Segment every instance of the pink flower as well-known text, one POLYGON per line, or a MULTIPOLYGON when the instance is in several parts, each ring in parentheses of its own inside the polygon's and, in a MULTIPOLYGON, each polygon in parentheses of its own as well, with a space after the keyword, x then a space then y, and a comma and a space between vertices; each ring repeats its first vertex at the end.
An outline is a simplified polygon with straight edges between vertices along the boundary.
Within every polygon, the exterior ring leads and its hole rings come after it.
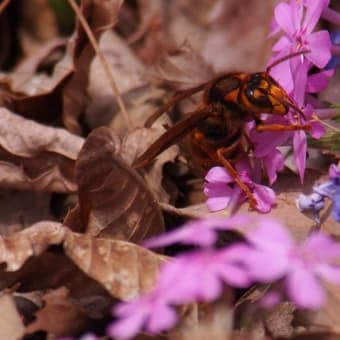
POLYGON ((241 215, 239 214, 229 218, 217 217, 212 217, 204 219, 190 221, 186 223, 180 228, 168 232, 151 238, 143 242, 143 246, 150 248, 158 248, 178 243, 196 245, 202 247, 207 247, 214 246, 217 239, 217 231, 226 230, 231 230, 250 223, 250 218, 246 215, 241 215))
POLYGON ((328 0, 320 0, 310 1, 305 9, 303 2, 298 2, 295 0, 291 0, 289 5, 284 2, 279 4, 275 9, 275 33, 278 27, 282 30, 284 34, 274 46, 273 51, 279 53, 274 59, 299 51, 307 50, 310 51, 303 56, 293 58, 282 63, 275 67, 271 75, 280 82, 289 93, 294 89, 296 81, 295 74, 297 66, 302 63, 306 63, 308 70, 310 65, 314 65, 322 69, 327 64, 331 57, 331 40, 328 32, 324 30, 322 31, 313 32, 314 29, 321 16, 322 11, 328 6, 328 0))
POLYGON ((111 326, 108 331, 108 335, 122 339, 130 339, 143 329, 152 334, 158 333, 174 326, 177 320, 177 316, 174 310, 173 306, 198 301, 212 301, 222 294, 224 283, 237 287, 247 287, 250 283, 248 276, 244 268, 240 264, 240 260, 244 255, 244 248, 247 246, 239 245, 235 245, 228 248, 218 250, 208 249, 193 252, 179 256, 163 265, 160 272, 159 279, 154 288, 149 293, 130 302, 126 302, 119 305, 115 308, 114 313, 120 319, 111 326))
POLYGON ((118 318, 108 329, 108 335, 122 339, 130 339, 142 330, 155 334, 169 329, 175 325, 177 318, 174 306, 199 301, 212 301, 222 294, 225 285, 244 288, 254 281, 267 283, 278 281, 284 283, 285 290, 271 291, 266 300, 267 304, 279 301, 285 293, 298 307, 307 308, 319 308, 325 300, 325 294, 321 283, 321 279, 340 284, 340 267, 334 263, 340 256, 340 245, 327 236, 319 232, 308 237, 306 241, 297 245, 280 223, 270 218, 251 218, 247 216, 239 216, 230 219, 208 219, 191 222, 181 229, 187 229, 188 233, 172 232, 172 236, 167 239, 160 237, 160 243, 155 238, 151 243, 156 246, 177 242, 190 243, 188 236, 192 234, 197 223, 197 232, 207 236, 211 232, 215 232, 233 227, 243 231, 247 239, 245 243, 234 244, 228 247, 217 249, 213 248, 211 240, 205 244, 199 237, 195 237, 193 244, 198 240, 198 244, 203 244, 203 248, 191 252, 187 252, 165 263, 161 268, 158 280, 152 290, 144 295, 132 301, 121 303, 115 308, 114 313, 118 318), (204 228, 209 231, 206 235, 204 228))
MULTIPOLYGON (((243 191, 237 185, 234 180, 223 167, 212 167, 209 171, 205 178, 206 182, 204 188, 205 195, 208 196, 207 202, 208 208, 212 211, 216 211, 224 209, 231 205, 233 205, 245 200, 246 197, 243 191)), ((248 186, 257 202, 257 206, 256 207, 259 212, 269 212, 275 203, 275 194, 273 190, 263 185, 258 184, 252 181, 249 176, 249 167, 242 163, 238 163, 236 166, 239 178, 248 186)))
POLYGON ((247 238, 254 248, 249 253, 245 260, 248 267, 249 273, 253 279, 262 282, 271 282, 282 279, 284 283, 287 296, 299 307, 315 309, 320 307, 325 302, 325 293, 320 279, 335 283, 340 283, 340 268, 335 261, 340 258, 340 245, 338 244, 328 236, 320 232, 315 233, 309 236, 305 241, 300 244, 296 244, 286 230, 278 223, 274 221, 270 223, 263 223, 257 228, 248 234, 247 238))

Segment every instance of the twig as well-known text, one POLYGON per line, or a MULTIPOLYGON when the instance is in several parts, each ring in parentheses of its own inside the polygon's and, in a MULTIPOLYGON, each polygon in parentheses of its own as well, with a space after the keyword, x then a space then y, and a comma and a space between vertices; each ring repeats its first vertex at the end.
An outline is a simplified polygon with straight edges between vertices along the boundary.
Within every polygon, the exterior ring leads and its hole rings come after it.
POLYGON ((68 0, 70 5, 76 14, 91 43, 95 51, 99 58, 100 63, 104 69, 109 81, 111 88, 116 99, 119 107, 122 113, 126 124, 129 131, 131 131, 133 127, 133 124, 130 118, 123 100, 112 74, 111 70, 107 61, 104 55, 100 49, 98 44, 86 20, 75 1, 76 0, 68 0))

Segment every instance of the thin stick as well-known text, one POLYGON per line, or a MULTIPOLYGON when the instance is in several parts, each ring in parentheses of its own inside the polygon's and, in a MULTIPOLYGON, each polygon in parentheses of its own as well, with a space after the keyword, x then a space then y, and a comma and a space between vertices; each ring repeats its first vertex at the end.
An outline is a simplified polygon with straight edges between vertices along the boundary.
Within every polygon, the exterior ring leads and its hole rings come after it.
POLYGON ((133 124, 130 118, 123 100, 115 81, 114 80, 113 75, 110 68, 108 63, 104 55, 100 49, 98 44, 86 20, 75 1, 76 0, 68 0, 70 5, 76 14, 91 43, 95 51, 99 58, 100 63, 104 69, 109 81, 111 88, 116 99, 119 107, 123 115, 126 124, 129 131, 131 131, 133 127, 133 124))
POLYGON ((1 14, 10 2, 12 0, 3 0, 1 4, 0 5, 0 12, 1 14))

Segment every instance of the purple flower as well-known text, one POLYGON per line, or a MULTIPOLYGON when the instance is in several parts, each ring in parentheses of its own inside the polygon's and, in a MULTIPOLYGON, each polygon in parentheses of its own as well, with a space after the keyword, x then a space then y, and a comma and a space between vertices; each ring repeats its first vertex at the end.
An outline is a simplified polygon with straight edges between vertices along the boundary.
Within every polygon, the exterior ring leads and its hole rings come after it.
POLYGON ((325 293, 320 279, 335 283, 340 283, 340 267, 336 265, 336 260, 340 258, 340 245, 338 244, 328 236, 320 232, 315 233, 311 235, 301 244, 296 244, 289 234, 280 224, 272 222, 272 223, 263 223, 256 229, 248 234, 247 238, 253 247, 244 261, 247 264, 250 275, 254 279, 261 282, 272 282, 278 280, 283 280, 286 295, 299 307, 314 309, 321 307, 325 300, 325 293))
POLYGON ((309 65, 314 65, 322 69, 327 64, 331 57, 331 42, 329 34, 326 30, 322 31, 313 32, 314 29, 321 16, 322 11, 328 6, 328 0, 310 1, 305 9, 303 3, 295 0, 291 0, 290 4, 284 3, 280 3, 275 9, 275 22, 276 20, 275 31, 277 31, 277 26, 282 30, 284 34, 274 46, 273 51, 278 53, 277 58, 299 51, 310 51, 304 55, 293 58, 282 63, 275 67, 272 73, 273 77, 279 81, 289 93, 296 87, 295 75, 296 69, 299 64, 303 63, 307 60, 306 65, 308 65, 307 69, 309 69, 309 65))
MULTIPOLYGON (((245 200, 246 197, 244 192, 236 184, 233 177, 229 175, 225 168, 221 167, 212 167, 209 171, 205 178, 206 182, 204 188, 205 195, 208 196, 207 202, 208 208, 212 211, 216 211, 221 210, 245 200)), ((238 171, 238 175, 242 182, 247 185, 257 202, 256 209, 260 212, 269 212, 275 203, 275 194, 273 190, 263 185, 258 184, 252 181, 249 176, 249 167, 242 163, 238 163, 236 166, 236 170, 238 171)))
POLYGON ((319 226, 320 222, 320 211, 323 209, 325 200, 327 198, 331 199, 333 203, 332 211, 334 220, 340 223, 340 168, 333 164, 329 168, 329 180, 323 183, 313 186, 313 193, 307 196, 301 194, 297 200, 297 206, 299 210, 303 211, 308 210, 312 212, 314 216, 314 219, 319 226))

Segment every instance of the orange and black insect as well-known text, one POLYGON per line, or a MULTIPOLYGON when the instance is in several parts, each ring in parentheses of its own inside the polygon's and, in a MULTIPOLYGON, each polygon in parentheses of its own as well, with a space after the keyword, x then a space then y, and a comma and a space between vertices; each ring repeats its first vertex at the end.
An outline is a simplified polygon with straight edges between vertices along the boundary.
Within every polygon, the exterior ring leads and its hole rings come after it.
POLYGON ((269 74, 269 68, 284 60, 295 56, 301 52, 289 56, 276 62, 264 72, 252 73, 229 73, 219 76, 208 82, 181 92, 176 95, 165 105, 154 113, 146 122, 145 126, 151 126, 158 117, 178 102, 200 91, 204 91, 202 104, 195 110, 187 115, 187 117, 172 127, 157 140, 134 162, 134 168, 140 168, 146 166, 159 154, 173 144, 183 139, 185 147, 192 163, 196 170, 200 168, 202 174, 213 166, 220 165, 224 167, 248 197, 251 208, 255 208, 256 201, 249 187, 239 178, 233 164, 243 156, 248 154, 252 146, 247 133, 246 124, 249 120, 254 119, 258 131, 289 131, 302 129, 307 131, 311 128, 307 125, 295 125, 263 124, 260 117, 261 113, 265 113, 282 116, 286 115, 290 108, 303 115, 302 111, 296 106, 285 91, 269 74))

